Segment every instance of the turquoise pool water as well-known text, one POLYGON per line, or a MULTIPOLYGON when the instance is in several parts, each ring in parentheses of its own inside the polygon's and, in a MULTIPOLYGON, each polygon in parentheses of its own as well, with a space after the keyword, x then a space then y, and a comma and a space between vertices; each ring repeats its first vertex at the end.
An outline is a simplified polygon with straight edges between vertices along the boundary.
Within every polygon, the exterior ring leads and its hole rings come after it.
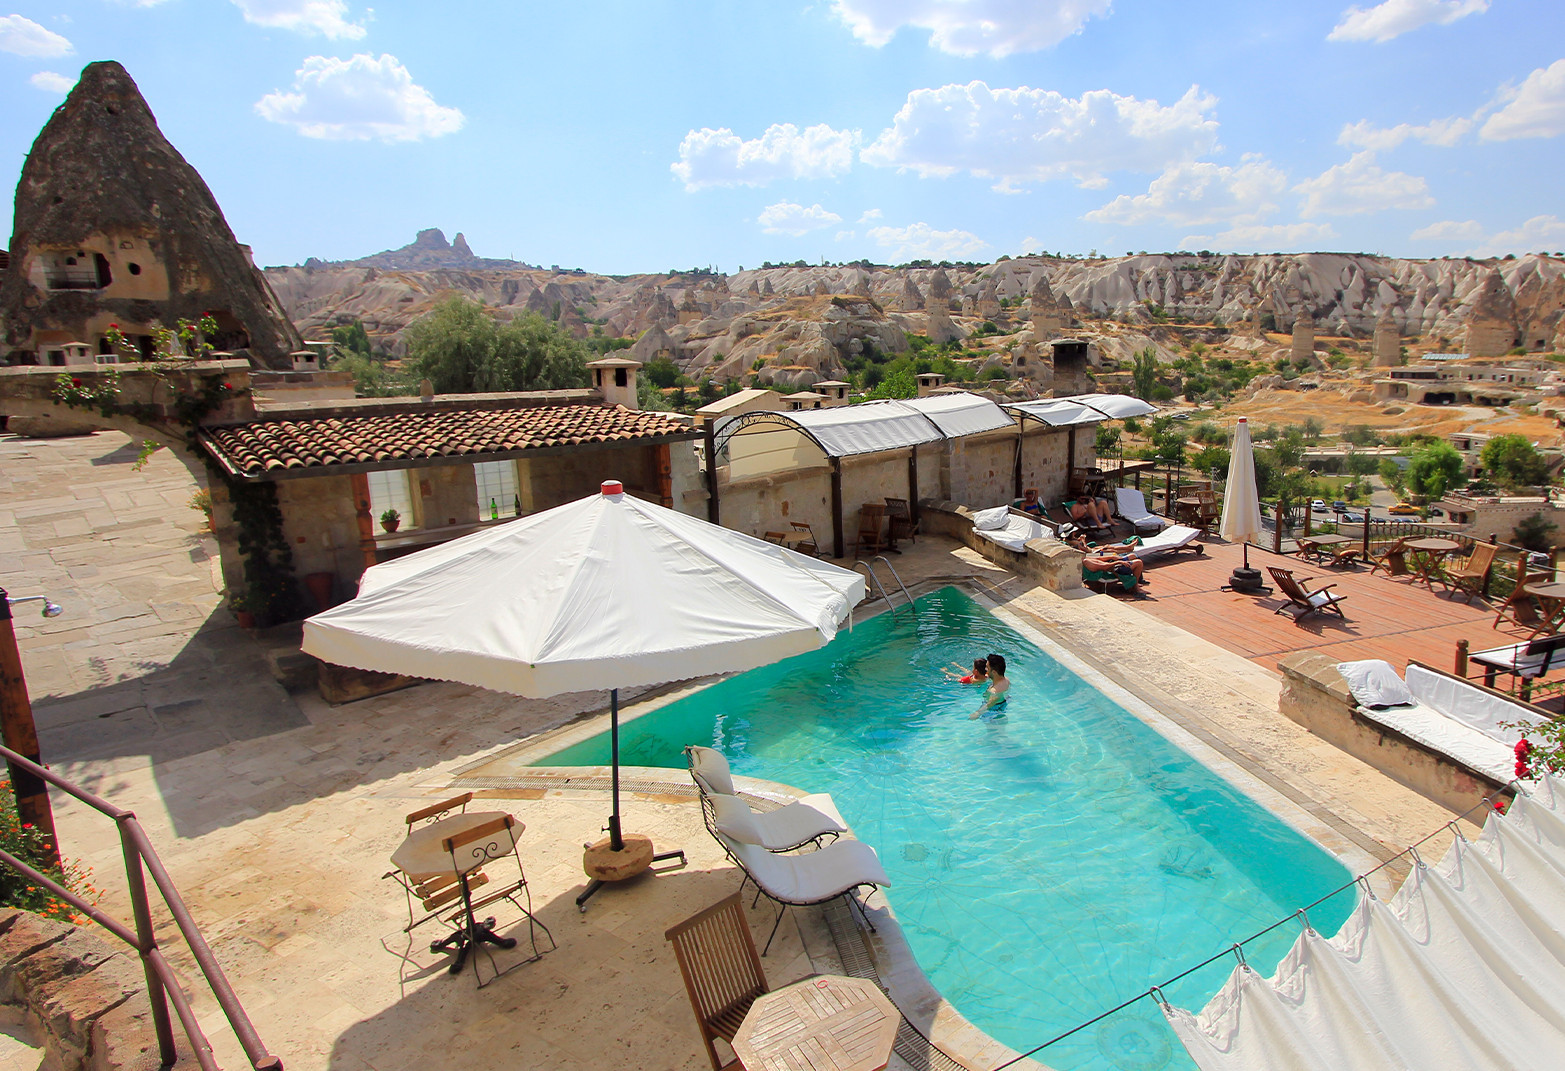
MULTIPOLYGON (((953 587, 919 598, 913 612, 879 615, 816 651, 724 681, 621 726, 621 757, 624 764, 684 768, 683 745, 697 742, 722 750, 737 772, 832 794, 857 837, 875 846, 893 882, 889 895, 919 963, 934 984, 970 1021, 1007 1044, 1024 1051, 1216 953, 1350 879, 1342 865, 953 587), (973 721, 981 691, 943 680, 941 667, 991 651, 1007 655, 1013 690, 1005 717, 973 721)), ((1193 1067, 1154 1005, 1145 1000, 1039 1054, 1060 1069, 1193 1067)), ((1225 979, 1234 962, 1227 958, 1164 992, 1177 1003, 1198 1009, 1225 979)), ((1250 965, 1269 973, 1298 933, 1291 925, 1245 947, 1250 965)), ((607 764, 607 733, 555 753, 537 765, 607 764)), ((1335 933, 1353 903, 1346 893, 1310 912, 1316 929, 1335 933)))

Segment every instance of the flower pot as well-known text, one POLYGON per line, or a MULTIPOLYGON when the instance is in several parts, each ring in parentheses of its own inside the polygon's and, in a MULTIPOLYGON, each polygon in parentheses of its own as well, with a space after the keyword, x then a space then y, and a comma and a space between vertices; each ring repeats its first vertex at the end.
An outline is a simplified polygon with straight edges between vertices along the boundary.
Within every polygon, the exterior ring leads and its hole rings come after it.
POLYGON ((333 604, 331 599, 335 578, 333 573, 324 571, 308 574, 303 578, 306 586, 314 599, 319 610, 329 609, 333 604))
POLYGON ((397 531, 400 525, 400 518, 396 519, 382 520, 381 523, 384 530, 389 533, 393 533, 397 531))
POLYGON ((256 627, 256 622, 254 613, 247 610, 239 610, 234 612, 238 626, 244 629, 252 629, 256 627))

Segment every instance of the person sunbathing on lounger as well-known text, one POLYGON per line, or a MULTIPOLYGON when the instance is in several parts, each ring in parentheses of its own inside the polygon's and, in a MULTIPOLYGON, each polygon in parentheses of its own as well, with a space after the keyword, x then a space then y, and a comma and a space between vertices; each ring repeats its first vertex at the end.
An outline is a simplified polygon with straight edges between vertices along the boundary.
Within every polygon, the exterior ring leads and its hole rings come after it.
POLYGON ((967 671, 953 662, 950 667, 943 671, 947 679, 966 684, 987 682, 988 678, 987 660, 983 656, 974 659, 971 671, 967 671))
POLYGON ((1106 499, 1095 499, 1089 496, 1075 500, 1068 506, 1068 511, 1073 521, 1086 523, 1100 527, 1112 526, 1112 512, 1106 499))
POLYGON ((1006 702, 1010 688, 1010 681, 1005 677, 1006 661, 1002 655, 990 653, 987 657, 989 684, 983 705, 970 715, 970 719, 976 719, 988 712, 994 711, 1006 702))
POLYGON ((1068 540, 1068 544, 1084 553, 1083 568, 1090 571, 1133 575, 1138 585, 1150 583, 1143 577, 1144 563, 1133 552, 1119 545, 1104 547, 1090 547, 1084 537, 1078 536, 1068 540))
POLYGON ((1044 508, 1036 488, 1029 488, 1024 491, 1023 499, 1019 508, 1024 512, 1041 519, 1044 514, 1044 508))

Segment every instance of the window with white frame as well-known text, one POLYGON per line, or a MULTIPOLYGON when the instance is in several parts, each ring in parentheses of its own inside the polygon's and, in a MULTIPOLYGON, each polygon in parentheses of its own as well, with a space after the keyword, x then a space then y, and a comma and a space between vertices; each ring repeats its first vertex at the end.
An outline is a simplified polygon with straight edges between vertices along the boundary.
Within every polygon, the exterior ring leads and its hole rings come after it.
POLYGON ((399 523, 401 530, 418 526, 410 480, 411 475, 407 470, 374 471, 367 474, 372 514, 378 521, 388 509, 395 509, 399 516, 399 523))
POLYGON ((482 520, 492 519, 497 515, 503 519, 520 513, 515 462, 511 460, 491 462, 476 462, 474 468, 479 515, 482 520))

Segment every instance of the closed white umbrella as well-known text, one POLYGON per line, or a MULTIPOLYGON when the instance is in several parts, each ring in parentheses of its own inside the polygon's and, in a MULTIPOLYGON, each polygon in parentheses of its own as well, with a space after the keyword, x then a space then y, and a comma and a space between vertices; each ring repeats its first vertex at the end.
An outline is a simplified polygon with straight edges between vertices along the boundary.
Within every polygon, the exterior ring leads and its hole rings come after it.
POLYGON ((1262 530, 1253 448, 1247 418, 1241 417, 1238 421, 1231 452, 1231 458, 1218 532, 1227 540, 1242 543, 1244 547, 1244 568, 1248 570, 1248 546, 1251 540, 1260 538, 1262 530))
POLYGON ((613 810, 610 821, 610 851, 620 852, 617 690, 623 688, 746 670, 824 646, 866 592, 863 575, 626 495, 617 481, 608 481, 601 493, 367 569, 357 598, 306 620, 302 648, 324 661, 356 668, 455 681, 533 698, 603 688, 611 689, 613 810))

